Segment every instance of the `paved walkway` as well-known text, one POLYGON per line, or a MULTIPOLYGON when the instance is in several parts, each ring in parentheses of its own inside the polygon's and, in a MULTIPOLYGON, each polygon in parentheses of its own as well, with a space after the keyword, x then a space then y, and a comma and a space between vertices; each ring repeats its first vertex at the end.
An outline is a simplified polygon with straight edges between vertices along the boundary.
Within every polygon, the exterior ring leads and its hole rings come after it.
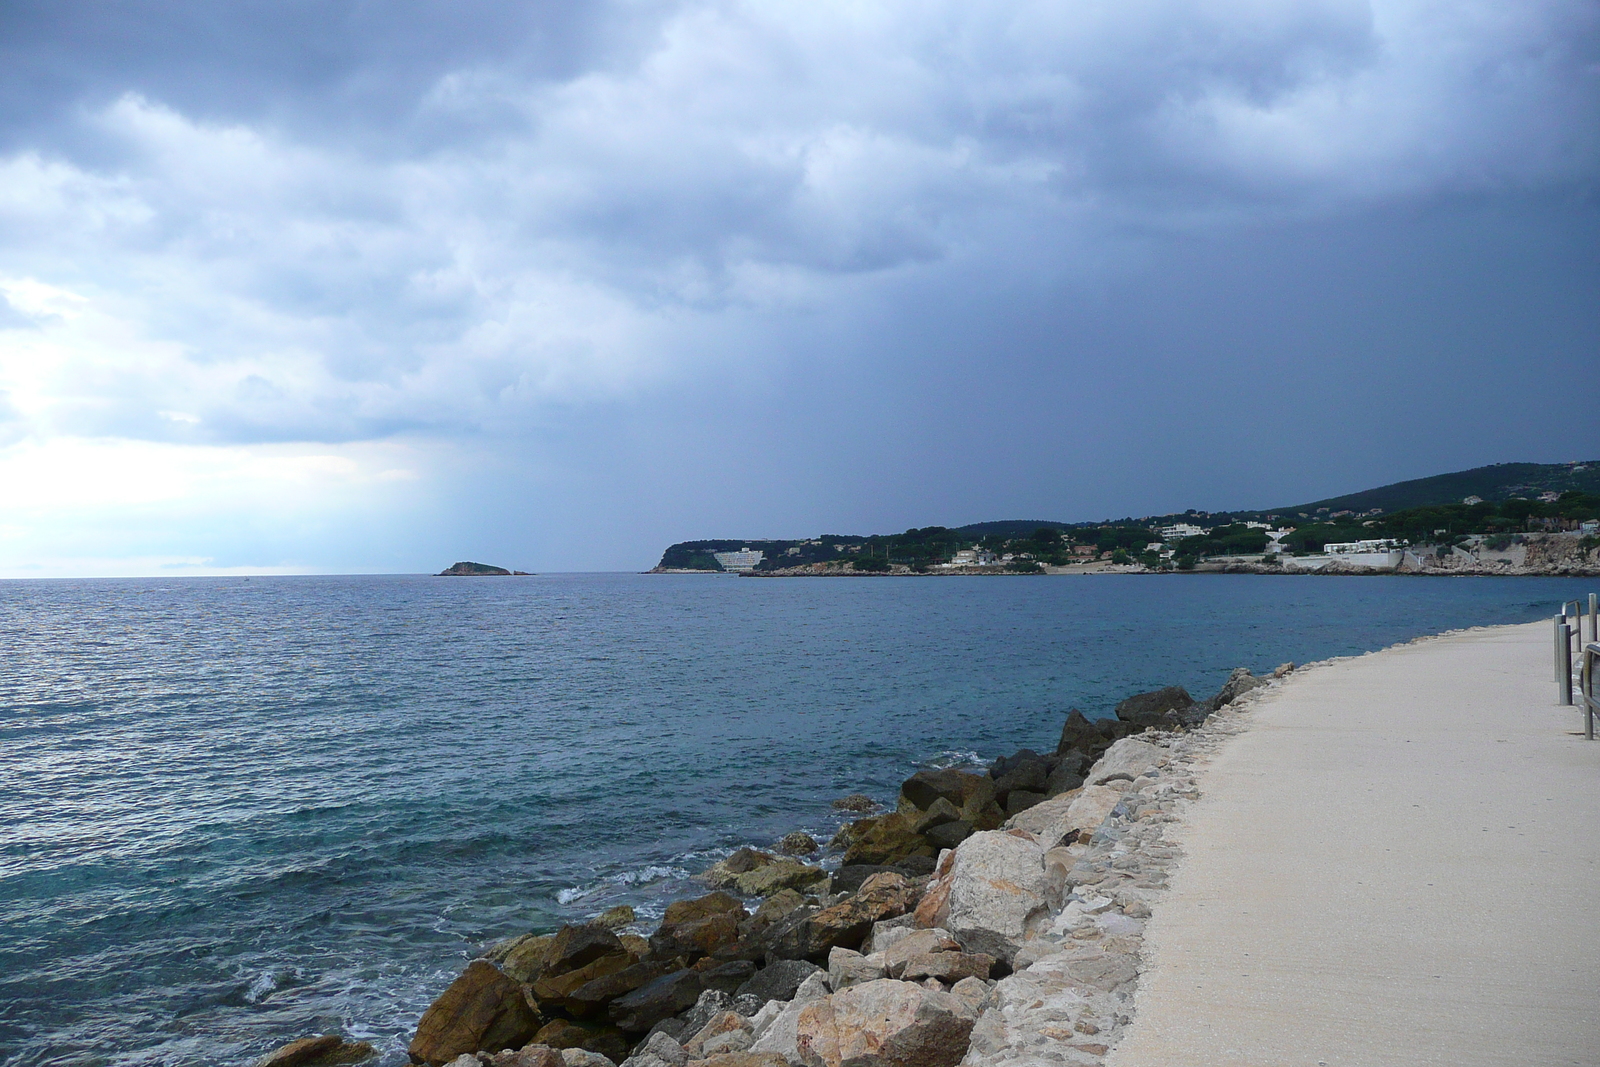
POLYGON ((1224 746, 1200 781, 1202 792, 1179 839, 1188 852, 1150 925, 1136 1017, 1107 1067, 1307 1067, 1600 1065, 1600 742, 1583 741, 1576 711, 1555 706, 1549 622, 1456 634, 1306 671, 1261 701, 1250 729, 1224 746))

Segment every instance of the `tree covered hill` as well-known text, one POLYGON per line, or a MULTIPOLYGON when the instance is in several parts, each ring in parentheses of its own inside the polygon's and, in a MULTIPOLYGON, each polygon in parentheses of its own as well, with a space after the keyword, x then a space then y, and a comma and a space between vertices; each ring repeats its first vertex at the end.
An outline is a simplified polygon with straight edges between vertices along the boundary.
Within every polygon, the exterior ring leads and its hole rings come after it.
POLYGON ((949 528, 938 526, 910 529, 898 534, 858 535, 827 534, 807 539, 704 540, 676 543, 664 552, 659 570, 721 571, 714 554, 748 548, 763 552, 758 572, 826 565, 881 572, 897 566, 919 571, 953 560, 959 551, 976 548, 994 554, 999 564, 1018 572, 1108 556, 1119 563, 1144 558, 1147 544, 1163 539, 1159 530, 1181 523, 1201 529, 1201 534, 1168 539, 1183 559, 1262 552, 1269 538, 1260 524, 1293 531, 1282 542, 1293 553, 1319 552, 1325 543, 1391 537, 1414 543, 1450 543, 1478 534, 1505 541, 1525 533, 1572 530, 1600 516, 1600 461, 1563 464, 1507 463, 1408 481, 1292 507, 1258 511, 1209 512, 1192 510, 1180 514, 1073 523, 1045 520, 1002 520, 949 528))
POLYGON ((1312 515, 1319 510, 1364 512, 1376 509, 1386 513, 1405 509, 1461 503, 1467 497, 1476 496, 1485 501, 1497 502, 1519 497, 1537 499, 1541 493, 1576 491, 1600 495, 1600 460, 1584 463, 1555 464, 1505 463, 1396 483, 1281 510, 1288 513, 1305 512, 1312 515))

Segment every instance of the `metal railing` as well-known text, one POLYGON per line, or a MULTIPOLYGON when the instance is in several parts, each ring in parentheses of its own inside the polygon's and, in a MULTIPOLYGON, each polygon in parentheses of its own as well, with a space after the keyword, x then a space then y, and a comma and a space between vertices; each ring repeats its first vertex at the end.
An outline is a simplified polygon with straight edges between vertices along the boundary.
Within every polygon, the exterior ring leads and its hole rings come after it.
POLYGON ((1560 614, 1554 616, 1555 674, 1559 703, 1563 706, 1574 705, 1573 660, 1575 654, 1581 658, 1579 687, 1583 695, 1588 737, 1593 740, 1594 650, 1600 647, 1600 594, 1591 593, 1588 597, 1588 612, 1584 612, 1582 602, 1574 599, 1563 603, 1560 614), (1585 629, 1589 637, 1585 641, 1585 629))
POLYGON ((1600 710, 1600 701, 1595 692, 1596 668, 1600 661, 1600 642, 1591 642, 1582 650, 1579 691, 1585 723, 1585 735, 1588 740, 1595 740, 1595 716, 1600 710))

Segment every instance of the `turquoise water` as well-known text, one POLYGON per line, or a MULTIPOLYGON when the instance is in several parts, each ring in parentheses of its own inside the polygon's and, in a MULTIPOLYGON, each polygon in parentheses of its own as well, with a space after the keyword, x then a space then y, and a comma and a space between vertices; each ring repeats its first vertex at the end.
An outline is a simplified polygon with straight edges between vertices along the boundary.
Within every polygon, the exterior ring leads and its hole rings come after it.
POLYGON ((483 942, 631 902, 647 917, 689 889, 684 876, 741 843, 766 844, 793 828, 832 831, 831 798, 860 790, 886 799, 917 765, 1052 746, 1068 706, 1103 715, 1125 694, 1176 682, 1206 696, 1239 664, 1257 669, 1358 652, 1448 628, 1544 618, 1593 580, 1262 577, 1255 576, 759 580, 717 576, 564 575, 511 579, 364 577, 5 582, 0 591, 0 1062, 8 1064, 243 1064, 282 1041, 331 1028, 375 1041, 396 1064, 418 1013, 483 942))

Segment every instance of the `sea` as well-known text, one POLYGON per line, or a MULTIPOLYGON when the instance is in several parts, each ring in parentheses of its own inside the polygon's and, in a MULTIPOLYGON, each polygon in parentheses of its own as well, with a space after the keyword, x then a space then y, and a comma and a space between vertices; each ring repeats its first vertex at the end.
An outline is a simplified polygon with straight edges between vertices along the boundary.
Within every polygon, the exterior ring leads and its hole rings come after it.
POLYGON ((1594 584, 1583 579, 1255 576, 754 579, 723 575, 565 574, 510 578, 388 576, 16 581, 0 582, 0 1065, 245 1065, 284 1041, 331 1030, 375 1043, 385 1067, 399 1064, 419 1013, 484 945, 631 903, 647 928, 669 901, 697 892, 689 876, 741 845, 766 846, 793 829, 828 837, 841 823, 830 801, 859 791, 891 803, 900 781, 920 767, 977 764, 1023 747, 1052 751, 1068 708, 1106 716, 1122 696, 1175 683, 1206 697, 1239 665, 1257 670, 1368 651, 1446 629, 1544 619, 1594 584))

